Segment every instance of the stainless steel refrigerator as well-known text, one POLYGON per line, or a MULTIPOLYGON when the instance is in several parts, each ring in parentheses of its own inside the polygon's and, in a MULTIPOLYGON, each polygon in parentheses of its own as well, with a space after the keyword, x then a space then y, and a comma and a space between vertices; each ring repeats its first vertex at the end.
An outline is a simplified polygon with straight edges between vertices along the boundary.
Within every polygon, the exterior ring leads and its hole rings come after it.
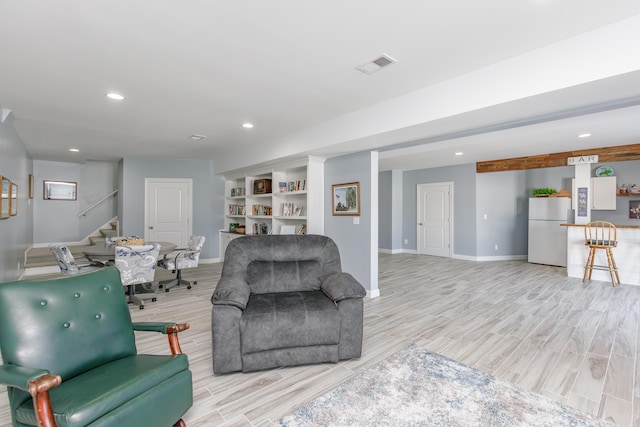
POLYGON ((528 262, 549 265, 567 267, 567 228, 559 224, 568 223, 571 217, 571 198, 559 198, 547 197, 543 198, 529 198, 528 256, 528 262))

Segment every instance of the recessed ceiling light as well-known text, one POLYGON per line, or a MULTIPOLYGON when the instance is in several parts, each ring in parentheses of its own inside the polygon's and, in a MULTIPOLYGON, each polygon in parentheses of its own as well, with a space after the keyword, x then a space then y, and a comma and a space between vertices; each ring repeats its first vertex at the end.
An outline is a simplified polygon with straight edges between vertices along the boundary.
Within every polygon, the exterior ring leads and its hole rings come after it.
POLYGON ((580 138, 587 138, 591 136, 591 133, 582 133, 577 135, 579 139, 580 138))
POLYGON ((250 123, 246 122, 248 123, 244 123, 243 122, 242 127, 245 128, 249 129, 254 127, 255 126, 251 123, 250 123))
POLYGON ((454 153, 456 156, 460 156, 464 154, 463 152, 456 152, 454 153))
POLYGON ((121 95, 117 93, 111 92, 112 93, 107 93, 106 96, 111 99, 116 100, 124 100, 124 96, 121 95))
POLYGON ((72 152, 79 152, 80 150, 76 148, 70 148, 69 151, 72 152))
POLYGON ((197 140, 202 140, 206 138, 206 136, 205 135, 197 134, 192 134, 189 138, 189 139, 199 141, 197 140))

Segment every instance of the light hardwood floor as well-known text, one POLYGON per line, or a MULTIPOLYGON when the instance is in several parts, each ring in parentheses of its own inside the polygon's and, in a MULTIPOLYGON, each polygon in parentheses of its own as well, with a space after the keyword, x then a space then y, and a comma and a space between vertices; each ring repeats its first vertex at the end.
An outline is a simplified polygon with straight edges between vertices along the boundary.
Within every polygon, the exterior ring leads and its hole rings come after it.
MULTIPOLYGON (((638 364, 638 324, 640 313, 640 287, 621 285, 613 289, 610 283, 594 281, 584 284, 578 279, 568 278, 564 268, 535 265, 517 261, 476 262, 406 254, 395 255, 379 254, 379 299, 365 299, 364 353, 360 359, 331 364, 286 368, 245 374, 239 373, 214 376, 211 368, 210 297, 220 275, 222 264, 202 265, 184 275, 199 277, 199 282, 190 291, 183 287, 160 294, 157 302, 147 304, 144 311, 130 305, 133 320, 168 320, 189 322, 192 328, 181 335, 181 347, 189 356, 194 379, 194 405, 184 418, 189 426, 268 426, 295 408, 327 391, 414 341, 431 350, 492 374, 504 380, 612 421, 621 426, 640 425, 640 376, 638 364)), ((138 334, 138 347, 141 352, 169 353, 165 338, 156 334, 138 334)), ((6 391, 0 392, 0 425, 10 425, 6 391)), ((167 278, 167 272, 159 271, 156 279, 167 278)))

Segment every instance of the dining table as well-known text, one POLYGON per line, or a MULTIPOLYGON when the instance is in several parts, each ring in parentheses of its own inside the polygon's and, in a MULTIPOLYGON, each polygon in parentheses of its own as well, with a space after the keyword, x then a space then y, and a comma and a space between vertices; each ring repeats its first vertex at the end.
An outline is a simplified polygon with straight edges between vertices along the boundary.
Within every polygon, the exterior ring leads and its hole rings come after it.
MULTIPOLYGON (((116 245, 97 244, 84 247, 80 249, 87 259, 93 262, 102 262, 102 263, 115 260, 115 251, 116 245)), ((149 241, 144 244, 152 244, 156 243, 160 245, 160 251, 159 256, 163 256, 173 251, 177 248, 176 244, 170 242, 158 241, 149 241)))

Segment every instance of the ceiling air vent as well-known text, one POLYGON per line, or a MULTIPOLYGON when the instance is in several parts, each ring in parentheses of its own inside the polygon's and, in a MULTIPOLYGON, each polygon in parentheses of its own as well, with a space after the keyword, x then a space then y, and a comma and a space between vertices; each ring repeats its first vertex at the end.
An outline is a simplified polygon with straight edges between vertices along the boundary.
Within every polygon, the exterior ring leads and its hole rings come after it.
POLYGON ((376 72, 385 67, 397 62, 397 60, 385 54, 384 54, 379 57, 369 62, 362 65, 356 67, 356 69, 368 75, 372 74, 376 72))

